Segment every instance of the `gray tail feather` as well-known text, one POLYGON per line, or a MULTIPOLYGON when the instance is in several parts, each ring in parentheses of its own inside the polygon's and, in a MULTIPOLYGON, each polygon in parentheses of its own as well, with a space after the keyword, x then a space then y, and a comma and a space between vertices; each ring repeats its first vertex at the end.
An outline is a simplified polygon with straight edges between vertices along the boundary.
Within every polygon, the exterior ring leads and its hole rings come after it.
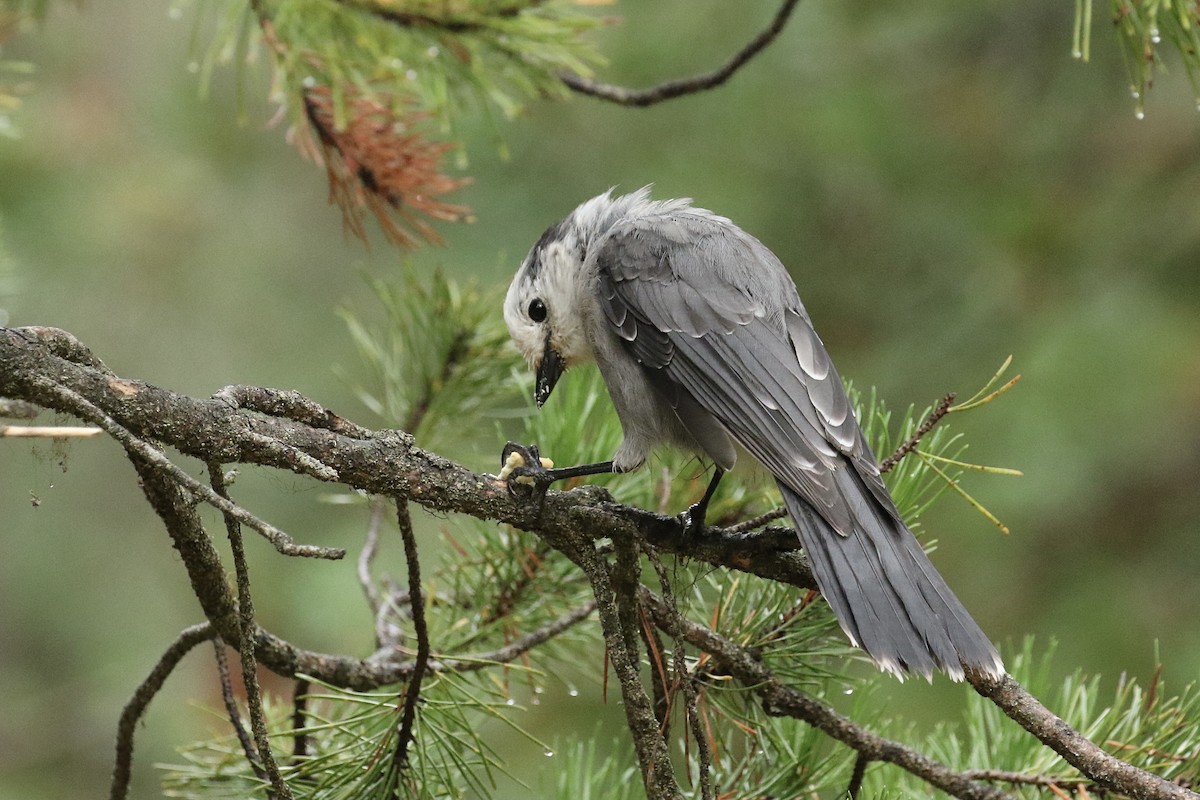
POLYGON ((851 506, 858 530, 847 536, 838 534, 802 497, 780 483, 785 503, 798 530, 803 548, 809 557, 816 580, 846 634, 884 669, 902 678, 911 671, 929 679, 936 668, 961 681, 964 666, 995 675, 1004 675, 1004 668, 997 651, 940 576, 911 532, 872 498, 853 469, 841 469, 837 475, 838 484, 852 480, 855 484, 840 487, 851 506))

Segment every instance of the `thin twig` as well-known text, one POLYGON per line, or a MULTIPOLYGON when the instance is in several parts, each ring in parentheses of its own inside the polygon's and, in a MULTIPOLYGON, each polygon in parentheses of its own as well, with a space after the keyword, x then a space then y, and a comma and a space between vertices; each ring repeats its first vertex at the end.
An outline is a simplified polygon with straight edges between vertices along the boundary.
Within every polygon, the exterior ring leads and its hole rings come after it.
POLYGON ((372 437, 371 431, 341 417, 294 390, 280 390, 248 385, 231 385, 223 388, 213 395, 214 399, 223 401, 233 408, 251 410, 268 416, 295 421, 312 427, 330 431, 356 439, 368 439, 372 437))
MULTIPOLYGON (((273 796, 279 800, 292 800, 292 792, 280 772, 269 743, 269 733, 258 682, 255 638, 256 626, 248 570, 239 521, 232 514, 225 514, 224 518, 235 569, 238 605, 239 627, 238 651, 240 655, 244 690, 260 764, 272 789, 273 796)), ((210 461, 207 466, 213 491, 219 496, 229 500, 222 464, 210 461)))
POLYGON ((633 89, 596 81, 574 73, 562 73, 559 77, 566 86, 576 92, 626 106, 643 107, 682 96, 714 88, 721 85, 750 60, 774 41, 784 28, 799 0, 784 0, 769 25, 729 59, 726 63, 713 71, 684 79, 667 81, 645 89, 633 89))
POLYGON ((728 534, 740 534, 755 530, 764 526, 771 522, 786 516, 788 512, 785 507, 780 506, 756 517, 725 529, 728 534))
POLYGON ((378 649, 384 641, 381 630, 380 612, 383 602, 371 572, 371 565, 377 554, 382 521, 387 502, 382 496, 372 496, 370 503, 370 513, 365 540, 357 561, 357 578, 375 623, 375 644, 378 649))
POLYGON ((1024 773, 1005 770, 989 769, 974 769, 964 771, 964 775, 976 780, 1009 783, 1020 785, 1049 786, 1065 787, 1074 786, 1090 786, 1090 782, 1081 775, 1066 776, 1062 775, 1050 775, 1034 773, 1024 773))
POLYGON ((159 450, 136 436, 78 393, 47 378, 40 377, 34 380, 38 387, 58 398, 77 415, 101 427, 128 450, 166 472, 179 484, 204 502, 262 534, 283 555, 320 558, 336 560, 342 558, 346 552, 342 549, 296 544, 290 536, 213 491, 175 465, 159 450))
MULTIPOLYGON (((703 800, 713 800, 714 794, 711 778, 712 755, 708 739, 703 729, 698 709, 696 690, 686 665, 685 652, 686 644, 681 636, 674 636, 673 667, 676 687, 682 690, 685 701, 685 716, 697 747, 701 793, 703 800)), ((647 545, 643 545, 643 550, 654 569, 660 584, 663 599, 673 614, 679 614, 667 572, 655 549, 647 545)))
MULTIPOLYGON (((466 655, 444 655, 430 662, 430 669, 437 671, 448 670, 463 672, 474 671, 489 666, 511 662, 538 646, 562 633, 588 617, 597 608, 596 601, 592 599, 558 617, 554 620, 506 645, 495 650, 483 653, 466 655)), ((401 668, 411 672, 412 666, 402 664, 401 668)))
POLYGON ((670 681, 663 655, 665 649, 659 632, 644 612, 640 617, 639 633, 646 648, 651 666, 649 679, 652 695, 654 715, 658 721, 661 735, 669 744, 670 738, 670 715, 671 711, 670 688, 670 681))
POLYGON ((293 765, 300 763, 308 756, 307 711, 308 693, 312 683, 306 678, 299 678, 294 682, 292 701, 293 708, 292 719, 293 749, 291 760, 293 765))
POLYGON ((845 795, 851 800, 856 800, 861 789, 867 766, 869 765, 870 760, 864 753, 859 752, 856 758, 849 783, 845 795))
POLYGON ((187 627, 166 650, 123 708, 118 724, 115 749, 116 753, 109 796, 110 800, 123 800, 127 797, 132 770, 133 740, 136 729, 151 700, 156 696, 169 676, 184 656, 201 643, 214 637, 215 631, 210 622, 187 627))
POLYGON ((62 439, 89 438, 101 434, 103 429, 95 427, 69 426, 38 426, 16 425, 2 425, 0 429, 0 438, 45 438, 62 439))
POLYGON ((247 761, 258 779, 264 782, 269 782, 269 777, 261 765, 254 742, 242 722, 233 687, 231 675, 225 651, 226 643, 219 636, 212 640, 223 702, 230 723, 235 732, 247 761))
POLYGON ((927 435, 948 412, 956 397, 955 393, 949 393, 942 398, 927 418, 916 430, 911 437, 903 443, 889 456, 880 462, 879 468, 881 473, 885 473, 889 471, 906 455, 915 449, 923 437, 927 435))
MULTIPOLYGON (((409 591, 414 629, 417 639, 417 653, 404 695, 396 745, 393 755, 393 768, 397 774, 406 766, 408 749, 413 737, 417 703, 423 678, 429 664, 430 652, 429 636, 425 616, 424 598, 420 583, 421 579, 419 558, 407 498, 396 498, 398 524, 403 542, 408 574, 409 591)), ((397 793, 401 782, 397 779, 397 793)))
POLYGON ((651 800, 681 800, 682 794, 674 775, 670 757, 651 704, 640 678, 637 628, 640 615, 640 604, 637 594, 638 579, 640 571, 639 546, 634 540, 618 539, 613 542, 616 558, 611 567, 603 560, 593 555, 585 568, 593 587, 593 592, 597 600, 609 661, 618 680, 624 703, 627 724, 634 741, 647 797, 651 800))

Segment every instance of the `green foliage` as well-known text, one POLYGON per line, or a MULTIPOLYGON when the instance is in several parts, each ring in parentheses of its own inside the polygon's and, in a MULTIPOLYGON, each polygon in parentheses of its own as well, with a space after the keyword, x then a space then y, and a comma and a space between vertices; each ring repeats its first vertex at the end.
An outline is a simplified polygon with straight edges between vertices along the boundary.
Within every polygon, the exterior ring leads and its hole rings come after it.
MULTIPOLYGON (((399 713, 395 692, 356 692, 324 686, 325 691, 308 695, 304 726, 292 729, 290 714, 276 706, 270 715, 273 745, 279 752, 288 752, 296 736, 306 736, 308 754, 284 762, 280 767, 296 798, 318 800, 370 800, 396 797, 397 772, 391 766, 399 713)), ((502 722, 506 729, 546 746, 512 723, 509 717, 514 707, 503 691, 475 674, 446 672, 430 675, 422 685, 422 707, 406 768, 400 776, 399 796, 423 800, 462 796, 467 789, 479 796, 489 796, 503 767, 479 731, 490 719, 502 722)), ((184 764, 164 765, 163 788, 168 796, 187 798, 269 798, 269 786, 254 774, 234 734, 183 749, 184 764)))
POLYGON ((458 449, 473 442, 483 448, 477 429, 465 438, 461 420, 502 413, 519 405, 510 377, 515 355, 507 345, 507 335, 495 311, 500 299, 471 285, 461 286, 448 280, 440 271, 424 282, 409 267, 398 282, 367 278, 384 314, 379 325, 368 325, 345 307, 340 312, 368 372, 370 386, 354 385, 359 399, 388 425, 410 431, 421 446, 437 450, 458 449))
MULTIPOLYGON (((1200 11, 1194 3, 1165 0, 1111 0, 1112 19, 1131 82, 1131 91, 1138 118, 1143 118, 1145 94, 1152 87, 1155 73, 1166 68, 1163 54, 1168 48, 1178 54, 1190 80, 1200 109, 1200 11)), ((1086 61, 1089 56, 1093 0, 1076 0, 1075 28, 1073 55, 1086 61)))
POLYGON ((525 100, 544 94, 561 95, 565 90, 556 75, 560 70, 585 71, 597 57, 578 35, 595 24, 594 18, 579 13, 573 2, 497 2, 409 3, 335 2, 331 0, 279 0, 265 4, 283 48, 280 60, 280 87, 286 95, 297 95, 307 82, 333 87, 335 92, 374 97, 421 108, 437 117, 448 130, 458 111, 496 109, 511 117, 525 100))
MULTIPOLYGON (((599 751, 600 744, 598 736, 585 736, 571 741, 564 751, 560 769, 555 776, 553 795, 548 792, 540 796, 562 800, 634 800, 645 795, 641 779, 635 767, 620 763, 615 759, 599 751)), ((621 745, 617 742, 611 742, 608 749, 615 750, 621 745)))
MULTIPOLYGON (((1064 677, 1053 668, 1054 644, 1042 645, 1029 636, 1018 653, 1005 659, 1013 677, 1086 737, 1118 757, 1170 780, 1183 779, 1194 780, 1200 772, 1200 685, 1188 683, 1179 694, 1168 694, 1166 682, 1157 671, 1146 686, 1123 674, 1114 688, 1106 689, 1100 676, 1088 676, 1076 671, 1064 677)), ((1047 797, 1047 782, 1069 792, 1090 782, 1007 717, 999 708, 981 696, 971 694, 960 724, 939 726, 917 745, 933 757, 961 768, 1015 772, 1038 779, 1035 784, 1006 786, 1023 798, 1047 797)), ((911 796, 925 793, 923 784, 898 771, 869 771, 866 787, 878 792, 887 787, 911 796)))
POLYGON ((200 0, 197 18, 210 30, 201 63, 205 80, 218 64, 239 64, 263 49, 263 32, 255 15, 270 21, 268 46, 276 63, 275 88, 298 122, 304 118, 303 93, 314 86, 328 86, 333 93, 336 125, 347 125, 347 98, 368 97, 401 114, 414 108, 436 119, 443 133, 452 133, 455 119, 465 111, 513 117, 527 100, 543 96, 562 96, 566 90, 557 76, 563 70, 587 74, 600 57, 581 34, 597 25, 596 17, 582 12, 578 4, 564 0, 498 2, 483 0, 444 3, 417 0, 395 3, 366 0, 267 0, 249 4, 236 0, 200 0))

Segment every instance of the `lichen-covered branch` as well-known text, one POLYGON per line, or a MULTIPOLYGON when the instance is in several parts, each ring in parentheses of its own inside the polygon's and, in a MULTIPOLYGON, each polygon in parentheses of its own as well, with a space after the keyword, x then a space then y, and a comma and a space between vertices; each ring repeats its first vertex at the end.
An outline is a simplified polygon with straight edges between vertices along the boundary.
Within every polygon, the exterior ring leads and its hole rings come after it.
MULTIPOLYGON (((309 468, 310 461, 286 455, 294 450, 331 469, 341 484, 375 494, 406 497, 430 510, 462 513, 482 519, 493 519, 540 534, 552 547, 585 524, 595 538, 637 535, 661 550, 720 567, 736 569, 806 589, 816 585, 794 532, 781 528, 736 534, 710 527, 699 537, 685 535, 676 519, 613 503, 602 490, 589 489, 549 493, 539 516, 522 499, 510 497, 505 485, 415 446, 410 435, 400 430, 367 431, 326 412, 298 402, 292 393, 256 388, 254 407, 228 402, 228 392, 215 399, 190 398, 144 382, 121 378, 90 362, 91 354, 71 349, 69 359, 58 353, 53 343, 71 336, 54 328, 0 329, 0 396, 21 399, 68 414, 82 413, 63 396, 62 388, 78 395, 138 440, 160 442, 204 462, 241 463, 272 467, 328 481, 328 472, 309 468), (292 408, 304 407, 303 421, 286 416, 292 408), (289 402, 269 402, 275 393, 289 402), (310 424, 313 416, 320 416, 321 426, 310 424), (272 408, 270 415, 254 409, 272 408)), ((224 629, 220 634, 229 642, 237 639, 224 629)))

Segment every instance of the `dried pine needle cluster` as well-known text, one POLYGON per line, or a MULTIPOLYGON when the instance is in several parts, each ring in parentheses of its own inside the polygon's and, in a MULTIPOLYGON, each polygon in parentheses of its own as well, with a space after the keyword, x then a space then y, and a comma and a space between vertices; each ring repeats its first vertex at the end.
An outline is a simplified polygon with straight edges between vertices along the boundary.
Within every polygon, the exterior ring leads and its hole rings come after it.
POLYGON ((340 206, 347 229, 360 238, 366 238, 364 224, 367 211, 375 216, 388 240, 400 247, 414 247, 417 235, 434 243, 440 240, 428 219, 459 222, 469 219, 469 208, 443 201, 441 197, 467 184, 469 179, 449 177, 442 172, 443 157, 454 145, 429 139, 421 128, 429 116, 416 108, 398 112, 370 97, 357 97, 347 102, 345 126, 338 128, 331 90, 322 86, 307 90, 304 95, 305 112, 311 125, 309 132, 297 127, 295 141, 302 153, 326 168, 330 189, 330 201, 340 206))

